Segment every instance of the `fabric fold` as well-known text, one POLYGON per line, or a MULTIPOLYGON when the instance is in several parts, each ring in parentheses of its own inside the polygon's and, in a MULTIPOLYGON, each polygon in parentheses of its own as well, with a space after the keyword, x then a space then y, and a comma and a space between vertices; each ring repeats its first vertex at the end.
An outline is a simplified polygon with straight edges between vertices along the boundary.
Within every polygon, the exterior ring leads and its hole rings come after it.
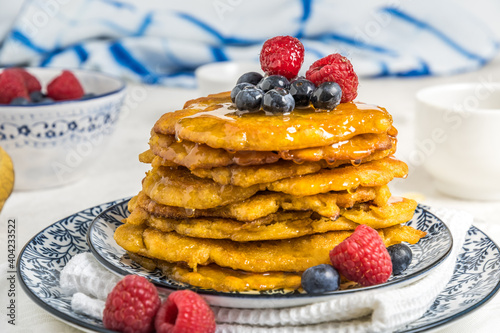
POLYGON ((306 49, 306 64, 332 53, 340 52, 351 59, 358 75, 366 77, 439 75, 456 73, 480 68, 497 54, 499 45, 493 32, 471 13, 452 0, 384 3, 365 0, 354 5, 350 2, 278 1, 210 1, 192 0, 183 2, 122 0, 118 1, 97 1, 83 0, 42 2, 35 0, 27 0, 0 48, 0 66, 20 65, 61 67, 99 70, 138 82, 195 87, 194 70, 200 65, 220 61, 257 62, 261 46, 266 39, 279 35, 292 35, 300 38, 306 49), (443 11, 450 14, 443 20, 443 11), (281 24, 275 25, 268 23, 277 21, 281 24))

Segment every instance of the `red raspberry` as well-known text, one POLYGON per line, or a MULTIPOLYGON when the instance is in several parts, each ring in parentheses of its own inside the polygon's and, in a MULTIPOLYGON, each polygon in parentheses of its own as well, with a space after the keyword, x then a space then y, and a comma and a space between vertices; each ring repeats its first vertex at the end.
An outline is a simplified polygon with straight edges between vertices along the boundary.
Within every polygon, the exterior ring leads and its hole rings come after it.
POLYGON ((25 85, 28 91, 28 93, 30 93, 34 91, 41 91, 42 88, 40 83, 37 78, 22 68, 8 68, 10 69, 6 69, 6 71, 15 71, 21 74, 24 80, 25 85))
POLYGON ((28 91, 25 85, 23 77, 18 71, 10 70, 4 70, 0 75, 0 104, 8 104, 14 99, 20 97, 26 98, 27 100, 31 99, 29 97, 28 91))
POLYGON ((350 61, 345 57, 337 53, 335 54, 331 54, 314 62, 306 72, 306 78, 311 81, 317 86, 324 82, 329 82, 327 81, 336 82, 342 88, 342 94, 341 103, 353 101, 357 97, 358 78, 354 70, 350 61))
POLYGON ((112 330, 129 333, 141 333, 152 332, 154 328, 154 318, 161 304, 157 291, 154 285, 145 278, 137 275, 127 275, 114 287, 112 291, 108 294, 103 315, 103 322, 105 327, 112 330))
POLYGON ((297 76, 298 73, 304 60, 304 48, 301 42, 296 38, 289 36, 278 36, 267 40, 263 45, 260 55, 260 61, 262 70, 269 75, 281 75, 285 77, 289 80, 297 76))
POLYGON ((182 290, 171 293, 166 301, 162 305, 159 310, 155 320, 156 333, 210 333, 215 332, 216 326, 214 313, 202 297, 196 293, 190 290, 182 290))
POLYGON ((47 87, 47 96, 57 101, 66 100, 72 100, 81 98, 84 94, 84 91, 80 83, 76 77, 70 71, 64 70, 61 75, 57 77, 50 82, 47 87))
POLYGON ((330 253, 330 259, 334 267, 349 280, 354 281, 364 286, 376 285, 387 281, 392 272, 392 264, 390 256, 383 242, 377 231, 370 227, 365 225, 358 225, 353 234, 347 238, 333 249, 330 253))

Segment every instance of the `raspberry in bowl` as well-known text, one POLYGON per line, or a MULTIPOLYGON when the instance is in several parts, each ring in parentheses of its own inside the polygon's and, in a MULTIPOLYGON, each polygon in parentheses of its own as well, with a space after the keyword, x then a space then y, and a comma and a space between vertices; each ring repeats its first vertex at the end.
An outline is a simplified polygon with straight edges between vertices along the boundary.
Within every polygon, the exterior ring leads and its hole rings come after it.
POLYGON ((12 158, 16 175, 15 190, 33 190, 64 185, 81 179, 89 168, 105 150, 108 141, 116 126, 121 108, 126 92, 124 81, 101 73, 82 70, 67 70, 52 68, 28 68, 24 69, 0 69, 0 144, 12 158))

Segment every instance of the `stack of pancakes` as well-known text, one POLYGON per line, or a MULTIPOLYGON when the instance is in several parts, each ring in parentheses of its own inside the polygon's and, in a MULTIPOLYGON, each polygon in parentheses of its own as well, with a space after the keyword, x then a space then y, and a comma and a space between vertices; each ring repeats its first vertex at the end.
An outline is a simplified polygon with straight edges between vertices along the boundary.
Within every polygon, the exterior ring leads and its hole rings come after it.
POLYGON ((140 155, 140 160, 153 166, 142 181, 142 191, 128 203, 131 214, 115 232, 115 239, 133 259, 149 269, 159 267, 170 278, 196 286, 222 291, 265 290, 278 288, 299 289, 301 273, 309 267, 330 262, 329 251, 351 234, 359 223, 376 228, 387 246, 402 242, 417 243, 426 233, 402 224, 411 219, 417 204, 414 200, 392 197, 387 185, 394 177, 406 177, 407 165, 392 156, 396 149, 396 130, 392 125, 392 117, 384 108, 360 103, 343 103, 330 112, 311 109, 296 109, 287 115, 237 111, 231 102, 229 93, 221 93, 187 102, 182 110, 164 114, 157 122, 152 131, 149 150, 140 155))

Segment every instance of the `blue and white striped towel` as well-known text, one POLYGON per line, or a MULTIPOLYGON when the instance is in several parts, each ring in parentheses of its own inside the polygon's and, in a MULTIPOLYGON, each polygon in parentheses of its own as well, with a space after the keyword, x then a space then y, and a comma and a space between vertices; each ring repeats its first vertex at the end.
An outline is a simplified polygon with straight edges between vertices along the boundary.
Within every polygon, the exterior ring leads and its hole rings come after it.
POLYGON ((257 61, 261 45, 267 38, 277 35, 292 35, 301 39, 306 49, 305 66, 330 53, 339 52, 350 57, 359 76, 409 76, 450 74, 479 68, 493 58, 499 48, 496 38, 482 22, 450 0, 390 1, 379 1, 277 0, 187 0, 183 1, 137 0, 27 0, 0 48, 0 66, 24 64, 35 66, 51 66, 100 70, 132 80, 157 84, 191 86, 195 84, 193 70, 199 66, 210 62, 228 60, 257 61))

